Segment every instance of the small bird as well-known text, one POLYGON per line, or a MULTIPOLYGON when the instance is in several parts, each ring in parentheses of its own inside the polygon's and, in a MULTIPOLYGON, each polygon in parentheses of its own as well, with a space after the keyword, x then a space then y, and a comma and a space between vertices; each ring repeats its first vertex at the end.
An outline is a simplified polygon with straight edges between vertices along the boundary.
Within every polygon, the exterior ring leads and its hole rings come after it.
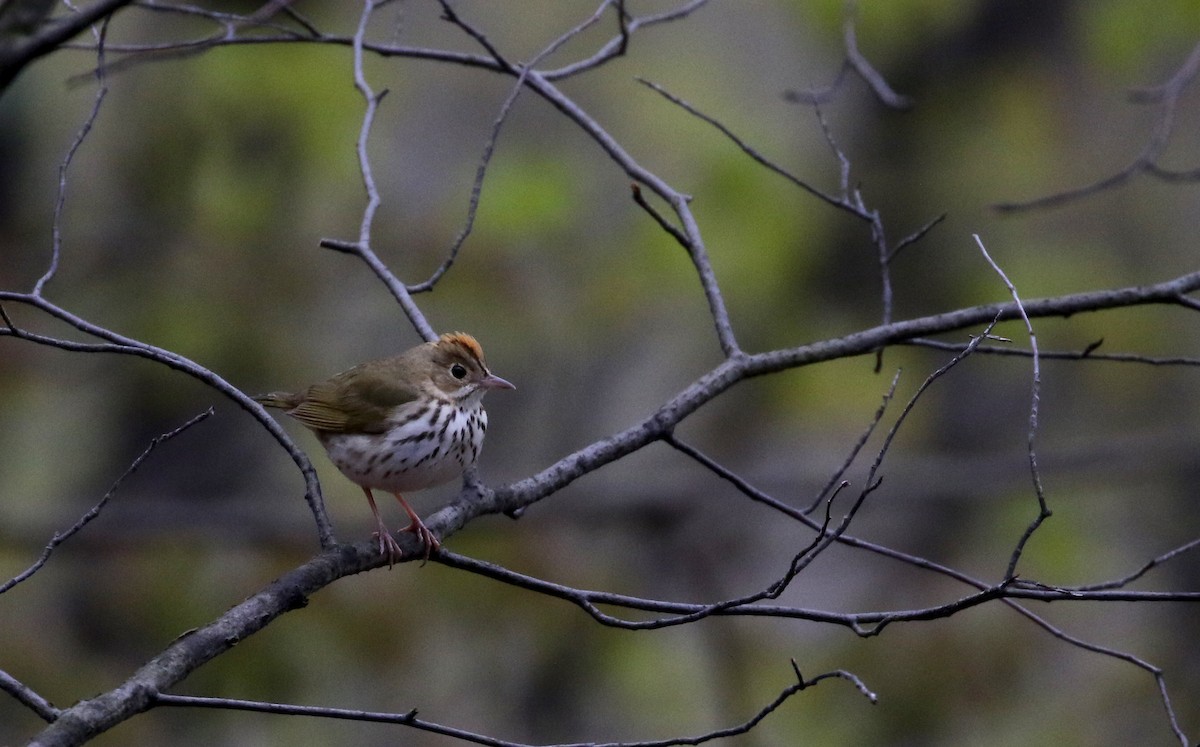
POLYGON ((458 332, 441 335, 437 341, 423 343, 395 356, 358 365, 298 393, 274 392, 253 398, 265 406, 279 408, 313 431, 338 470, 364 490, 376 521, 380 554, 387 554, 390 568, 403 552, 382 521, 371 490, 377 489, 393 493, 409 517, 410 523, 403 531, 414 533, 424 543, 424 560, 441 545, 401 495, 449 482, 475 463, 480 455, 488 420, 481 399, 490 389, 516 389, 512 383, 489 372, 479 343, 470 335, 458 332))

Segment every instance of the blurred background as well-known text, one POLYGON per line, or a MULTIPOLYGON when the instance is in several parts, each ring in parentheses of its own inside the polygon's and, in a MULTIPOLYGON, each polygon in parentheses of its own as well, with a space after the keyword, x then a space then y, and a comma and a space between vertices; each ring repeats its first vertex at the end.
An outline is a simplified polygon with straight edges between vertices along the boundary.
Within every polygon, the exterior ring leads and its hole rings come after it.
MULTIPOLYGON (((401 712, 519 742, 634 740, 698 734, 746 720, 793 680, 790 657, 807 676, 838 668, 854 671, 881 699, 873 707, 846 682, 826 680, 729 745, 1175 744, 1153 677, 1130 664, 1068 646, 1000 603, 863 639, 842 628, 792 621, 721 619, 649 633, 604 629, 570 606, 439 567, 409 564, 342 580, 181 683, 179 693, 401 712)), ((357 260, 318 247, 321 238, 356 238, 365 199, 354 150, 363 108, 346 46, 278 44, 229 47, 133 66, 111 75, 109 97, 69 173, 60 269, 46 296, 93 323, 185 355, 250 393, 297 387, 420 341, 383 287, 357 260)), ((1008 298, 971 239, 977 232, 1025 298, 1161 281, 1197 269, 1198 186, 1142 179, 1057 209, 1002 216, 992 205, 1080 186, 1124 168, 1151 137, 1158 109, 1129 103, 1129 90, 1164 82, 1200 41, 1200 7, 1193 0, 1053 2, 863 0, 856 9, 859 47, 913 109, 888 110, 853 76, 822 111, 864 197, 894 242, 945 212, 947 219, 893 265, 898 319, 1008 298)), ((206 623, 318 549, 299 473, 266 432, 236 406, 188 377, 137 358, 77 354, 0 337, 0 580, 26 569, 55 531, 73 525, 154 438, 212 406, 216 415, 155 451, 88 529, 58 550, 39 575, 0 597, 0 667, 62 707, 113 687, 185 630, 206 623)), ((471 331, 517 391, 493 394, 480 477, 493 486, 516 480, 643 418, 721 359, 710 316, 687 256, 630 198, 628 178, 572 123, 527 90, 509 116, 487 174, 474 230, 451 273, 418 301, 435 329, 471 331)), ((843 2, 711 2, 684 19, 638 32, 625 56, 560 86, 643 165, 695 199, 692 203, 743 346, 753 352, 837 337, 880 322, 880 283, 869 229, 754 163, 719 133, 635 81, 648 78, 720 120, 759 151, 816 187, 836 192, 840 167, 813 112, 783 95, 830 84, 842 63, 843 2)), ((582 479, 514 520, 485 516, 448 540, 448 548, 563 584, 680 601, 714 601, 751 592, 774 580, 811 535, 659 444, 582 479)), ((1067 586, 1118 577, 1198 535, 1197 369, 1043 361, 1038 457, 1053 516, 1030 542, 1021 575, 1067 586)), ((1031 366, 1026 359, 974 356, 935 384, 906 423, 851 534, 996 582, 1036 508, 1026 455, 1031 366)), ((512 78, 446 63, 372 56, 365 69, 375 90, 387 89, 369 145, 383 201, 372 233, 375 250, 405 282, 426 280, 463 226, 476 165, 512 78)), ((900 347, 883 355, 834 362, 742 383, 685 421, 678 434, 785 503, 808 506, 865 429, 898 368, 900 403, 951 354, 900 347)), ((30 66, 0 99, 0 289, 27 291, 48 266, 59 163, 94 103, 93 53, 61 51, 30 66)), ((1200 612, 1194 604, 1074 604, 1032 608, 1072 635, 1160 665, 1184 731, 1200 735, 1200 612)), ((95 744, 451 744, 450 740, 397 727, 249 714, 159 709, 118 727, 95 744)), ((943 578, 851 549, 833 548, 797 580, 782 602, 838 612, 908 609, 946 602, 970 591, 943 578)), ((1140 308, 1035 323, 1041 348, 1078 350, 1103 337, 1102 351, 1200 357, 1197 317, 1179 308, 1140 308)), ((512 61, 527 59, 594 11, 595 1, 457 2, 454 7, 512 61)), ((413 0, 378 11, 373 41, 479 52, 429 1, 413 0)), ((286 424, 318 468, 339 539, 363 540, 372 524, 360 490, 337 474, 308 432, 286 424)), ((124 10, 110 26, 109 44, 162 43, 202 37, 214 27, 186 15, 124 10)), ((1200 161, 1200 90, 1186 92, 1163 166, 1192 170, 1200 161)), ((1137 583, 1138 589, 1197 590, 1200 564, 1186 554, 1137 583)), ((327 33, 352 34, 357 4, 296 2, 327 33)), ((0 697, 0 744, 24 742, 41 723, 9 697, 0 697)), ((612 15, 543 63, 552 68, 588 56, 614 33, 612 15)), ((4 305, 17 323, 48 335, 79 336, 28 308, 4 305)), ((425 513, 454 497, 452 484, 414 497, 425 513)), ((859 487, 879 436, 847 477, 859 487)), ((628 1, 639 16, 674 4, 628 1)), ((221 3, 220 10, 252 12, 255 4, 221 3)), ((1026 345, 1021 327, 999 330, 1026 345)))

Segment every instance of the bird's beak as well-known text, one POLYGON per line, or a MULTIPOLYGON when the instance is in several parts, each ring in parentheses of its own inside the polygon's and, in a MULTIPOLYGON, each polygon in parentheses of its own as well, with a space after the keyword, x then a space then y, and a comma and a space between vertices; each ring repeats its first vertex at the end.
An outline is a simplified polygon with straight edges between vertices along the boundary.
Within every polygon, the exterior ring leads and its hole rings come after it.
POLYGON ((490 373, 480 381, 480 387, 484 389, 516 389, 515 385, 502 378, 490 373))

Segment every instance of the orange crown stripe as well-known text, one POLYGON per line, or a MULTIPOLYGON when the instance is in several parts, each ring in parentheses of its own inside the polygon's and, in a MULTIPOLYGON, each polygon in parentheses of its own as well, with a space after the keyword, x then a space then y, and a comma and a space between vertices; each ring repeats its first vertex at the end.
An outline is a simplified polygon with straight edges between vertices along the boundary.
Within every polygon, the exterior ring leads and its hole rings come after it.
POLYGON ((454 332, 440 335, 439 342, 455 345, 463 347, 477 359, 482 362, 483 360, 483 352, 479 344, 474 337, 468 334, 460 332, 454 332))

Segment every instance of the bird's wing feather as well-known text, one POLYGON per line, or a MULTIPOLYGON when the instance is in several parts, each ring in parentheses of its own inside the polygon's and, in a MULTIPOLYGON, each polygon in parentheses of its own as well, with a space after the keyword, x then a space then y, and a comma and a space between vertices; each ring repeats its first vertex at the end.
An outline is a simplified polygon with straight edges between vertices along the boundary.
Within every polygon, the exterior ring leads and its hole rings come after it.
POLYGON ((386 419, 393 409, 418 397, 415 388, 383 370, 376 364, 371 371, 360 366, 346 371, 325 382, 313 385, 305 392, 304 400, 287 413, 312 429, 324 431, 377 433, 387 429, 386 419))

